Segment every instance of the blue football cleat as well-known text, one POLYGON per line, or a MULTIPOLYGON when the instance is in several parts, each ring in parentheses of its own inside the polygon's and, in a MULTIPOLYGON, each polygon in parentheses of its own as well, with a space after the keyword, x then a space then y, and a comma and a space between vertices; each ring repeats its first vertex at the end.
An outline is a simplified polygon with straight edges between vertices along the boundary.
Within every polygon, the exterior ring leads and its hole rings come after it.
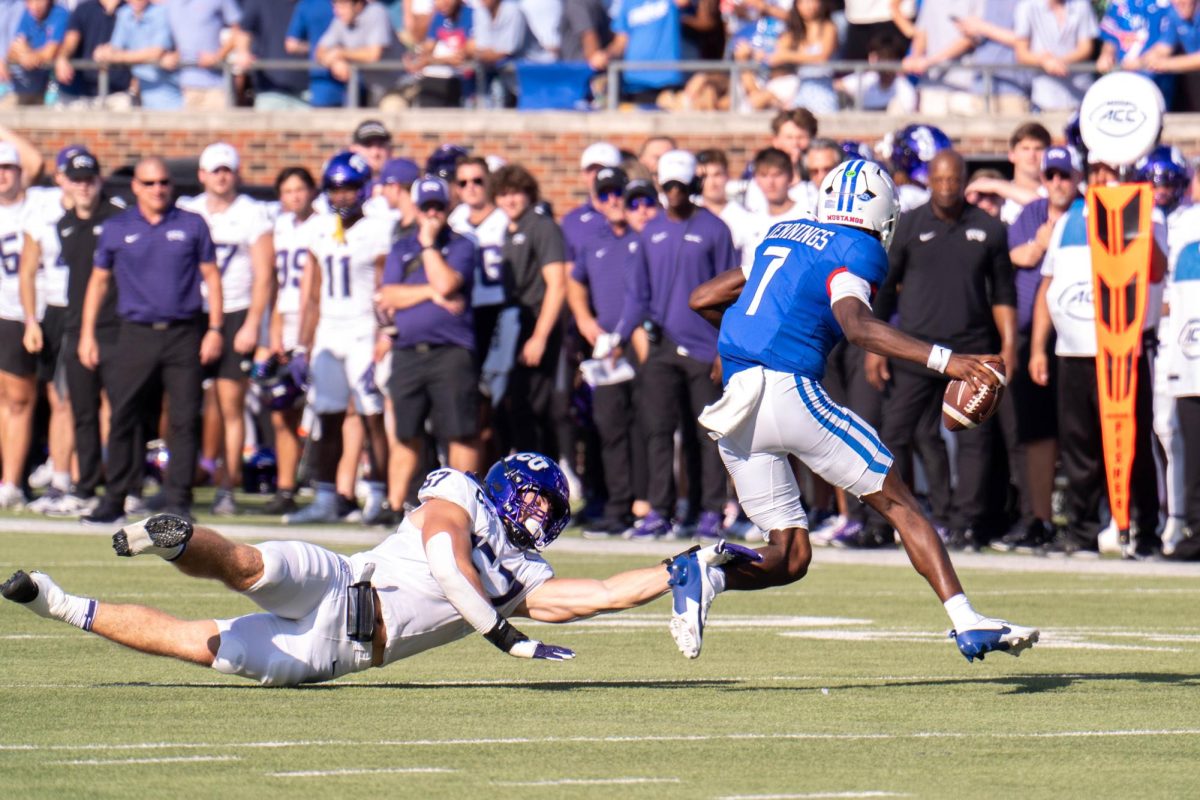
POLYGON ((668 565, 669 577, 668 583, 672 592, 672 615, 670 631, 680 651, 688 658, 697 658, 700 654, 704 627, 710 607, 718 592, 712 580, 720 565, 762 561, 762 555, 753 549, 721 540, 717 544, 702 548, 693 548, 674 557, 668 565))
POLYGON ((986 653, 995 651, 1006 652, 1014 656, 1019 656, 1020 652, 1030 647, 1039 640, 1040 632, 1036 628, 1016 625, 1000 619, 983 618, 973 626, 961 631, 951 630, 949 636, 954 639, 960 651, 969 662, 977 658, 982 661, 986 653))

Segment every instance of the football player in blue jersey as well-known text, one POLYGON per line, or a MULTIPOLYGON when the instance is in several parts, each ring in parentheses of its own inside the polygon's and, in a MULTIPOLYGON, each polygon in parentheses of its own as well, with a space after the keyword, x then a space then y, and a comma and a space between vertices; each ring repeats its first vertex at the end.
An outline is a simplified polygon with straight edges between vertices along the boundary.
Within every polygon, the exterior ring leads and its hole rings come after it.
POLYGON ((704 410, 699 421, 712 432, 748 517, 769 535, 763 561, 722 567, 706 563, 701 553, 681 554, 672 561, 674 612, 670 630, 684 656, 699 656, 705 619, 714 596, 725 589, 752 590, 791 583, 804 577, 811 558, 807 519, 788 457, 795 456, 831 484, 860 497, 895 526, 913 565, 943 602, 955 629, 950 633, 968 661, 995 650, 1017 654, 1038 640, 1039 630, 979 615, 968 601, 941 540, 900 477, 876 432, 858 416, 832 402, 821 385, 828 354, 843 337, 867 351, 916 363, 977 386, 999 381, 985 362, 1001 360, 996 355, 963 355, 913 338, 874 318, 870 305, 873 292, 884 281, 889 267, 886 252, 898 214, 894 184, 880 165, 860 159, 842 163, 827 175, 818 193, 817 219, 777 223, 759 246, 748 275, 733 269, 699 286, 691 295, 691 307, 720 329, 718 346, 726 387, 721 399, 704 410))
MULTIPOLYGON (((270 685, 286 686, 327 681, 373 667, 379 667, 477 633, 511 657, 559 661, 574 658, 573 650, 532 640, 509 623, 510 616, 554 623, 632 608, 650 602, 668 591, 668 573, 663 564, 618 573, 603 580, 559 578, 541 555, 570 521, 567 480, 553 459, 529 451, 502 458, 481 480, 455 469, 432 471, 418 493, 422 505, 408 513, 396 531, 373 549, 346 556, 306 542, 270 541, 254 545, 230 541, 213 530, 164 513, 125 527, 112 536, 117 556, 155 555, 173 563, 184 575, 217 580, 259 605, 262 612, 229 619, 182 620, 150 607, 106 602, 67 593, 45 573, 19 571, 0 586, 0 595, 40 616, 61 621, 143 653, 171 657, 270 685)), ((753 550, 721 542, 700 551, 708 562, 759 558, 753 550)))

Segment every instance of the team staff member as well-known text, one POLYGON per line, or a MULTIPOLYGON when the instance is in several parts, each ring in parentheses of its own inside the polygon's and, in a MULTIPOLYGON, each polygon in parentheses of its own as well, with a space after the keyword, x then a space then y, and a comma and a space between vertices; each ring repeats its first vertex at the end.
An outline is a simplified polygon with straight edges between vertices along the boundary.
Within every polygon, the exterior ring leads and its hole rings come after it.
MULTIPOLYGON (((873 308, 878 319, 887 320, 898 310, 900 329, 913 337, 961 352, 1001 352, 1009 377, 1017 371, 1015 288, 1004 225, 980 209, 965 202, 966 167, 962 156, 951 149, 939 152, 929 163, 930 202, 900 216, 895 239, 889 252, 889 274, 873 308)), ((891 379, 884 402, 882 437, 911 486, 911 452, 915 445, 929 454, 923 459, 928 476, 934 516, 941 524, 950 526, 947 544, 951 549, 978 548, 995 532, 989 517, 993 456, 998 430, 995 419, 958 434, 957 482, 951 503, 949 465, 938 430, 946 378, 931 371, 897 361, 891 371, 884 357, 868 353, 865 364, 869 380, 880 389, 891 379)))
POLYGON ((474 355, 475 338, 472 308, 469 300, 479 252, 473 241, 454 232, 447 224, 449 193, 446 183, 439 178, 425 178, 416 185, 414 197, 420 215, 418 231, 394 244, 386 260, 379 304, 393 315, 396 332, 389 385, 395 416, 395 439, 392 443, 388 493, 391 509, 401 509, 419 465, 426 419, 432 416, 434 436, 448 442, 448 465, 463 472, 478 472, 478 371, 474 355))
POLYGON ((158 377, 169 400, 169 461, 165 481, 166 507, 185 517, 192 502, 191 488, 198 447, 197 418, 200 412, 204 366, 219 359, 223 345, 223 293, 214 245, 203 217, 173 206, 169 171, 161 158, 149 156, 136 164, 132 186, 137 205, 105 223, 96 247, 95 264, 84 299, 78 357, 83 366, 94 371, 101 363, 98 330, 101 310, 112 282, 116 284, 120 331, 105 373, 112 414, 108 448, 108 490, 96 510, 82 519, 87 523, 110 526, 123 520, 125 496, 138 490, 141 473, 136 436, 138 409, 151 382, 158 377), (200 284, 207 286, 210 309, 205 319, 200 284))
POLYGON ((274 273, 273 226, 262 204, 238 192, 240 158, 236 148, 220 141, 206 147, 200 157, 198 179, 205 190, 201 195, 178 202, 180 208, 203 216, 212 234, 223 290, 224 312, 222 356, 210 367, 209 376, 215 378, 213 390, 206 395, 204 459, 208 463, 224 455, 223 468, 216 467, 215 482, 218 486, 212 510, 217 515, 233 515, 237 511, 232 488, 241 484, 242 453, 245 441, 244 409, 251 358, 258 343, 270 296, 274 273))
MULTIPOLYGON (((679 424, 681 404, 691 410, 689 425, 703 408, 721 395, 716 331, 688 307, 690 291, 709 279, 737 265, 730 229, 708 210, 694 205, 690 198, 695 189, 696 161, 690 153, 676 149, 659 158, 658 180, 668 198, 665 212, 649 222, 640 235, 645 257, 641 268, 634 270, 631 295, 640 319, 647 320, 651 343, 641 376, 642 408, 638 411, 646 426, 650 513, 639 522, 636 535, 650 537, 668 533, 675 502, 674 467, 675 456, 674 433, 679 424)), ((698 536, 718 537, 726 495, 725 471, 716 444, 697 426, 701 467, 701 510, 697 526, 698 536)))
MULTIPOLYGON (((1098 555, 1099 509, 1107 489, 1096 372, 1097 344, 1091 251, 1087 239, 1086 203, 1079 199, 1057 220, 1041 266, 1042 279, 1035 301, 1031 337, 1029 369, 1031 379, 1041 387, 1049 384, 1048 345, 1052 327, 1056 336, 1059 455, 1068 481, 1066 492, 1068 524, 1045 549, 1051 555, 1088 557, 1098 555)), ((1153 450, 1153 387, 1151 365, 1157 340, 1156 331, 1162 307, 1162 282, 1166 272, 1167 235, 1162 212, 1155 208, 1152 219, 1154 239, 1146 313, 1143 325, 1142 356, 1139 360, 1135 403, 1135 455, 1130 472, 1134 522, 1138 529, 1136 543, 1123 554, 1129 557, 1153 556, 1160 551, 1158 528, 1160 506, 1153 450)), ((1102 186, 1119 182, 1119 172, 1109 165, 1095 161, 1088 166, 1088 184, 1102 186)))
POLYGON ((500 444, 501 453, 513 449, 558 453, 551 409, 562 338, 560 319, 566 296, 565 247, 562 232, 554 220, 536 210, 540 187, 530 171, 519 165, 506 165, 494 174, 492 189, 494 201, 510 220, 503 248, 504 274, 512 282, 507 296, 518 307, 520 328, 516 346, 516 359, 502 403, 504 411, 501 426, 506 430, 507 440, 500 444))
POLYGON ((71 492, 48 500, 37 510, 53 516, 77 516, 93 511, 98 502, 95 492, 102 479, 102 459, 100 413, 102 379, 110 364, 111 351, 116 345, 120 322, 116 314, 116 293, 111 284, 97 315, 96 336, 101 355, 99 371, 83 368, 78 353, 84 297, 93 268, 96 244, 105 221, 127 209, 102 193, 99 162, 92 154, 84 152, 71 156, 63 172, 63 189, 69 208, 55 226, 59 257, 67 272, 61 356, 73 421, 74 451, 77 460, 78 476, 71 492))
MULTIPOLYGON (((596 353, 597 342, 615 334, 618 342, 628 342, 636 320, 623 318, 626 282, 642 253, 639 234, 629 227, 624 206, 624 191, 628 182, 625 172, 618 168, 602 168, 594 174, 593 202, 606 221, 606 226, 576 253, 568 285, 568 301, 580 333, 596 353)), ((593 417, 599 437, 607 498, 603 518, 587 525, 583 535, 598 538, 622 534, 630 528, 634 495, 633 397, 634 380, 596 385, 593 390, 593 417)), ((609 342, 600 349, 609 352, 606 358, 616 358, 622 355, 620 344, 609 342)))

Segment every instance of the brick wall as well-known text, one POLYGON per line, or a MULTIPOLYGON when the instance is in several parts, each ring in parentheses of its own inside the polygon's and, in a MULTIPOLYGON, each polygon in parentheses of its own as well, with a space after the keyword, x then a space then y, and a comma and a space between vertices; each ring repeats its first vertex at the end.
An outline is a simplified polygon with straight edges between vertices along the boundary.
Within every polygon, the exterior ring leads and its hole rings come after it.
MULTIPOLYGON (((578 186, 578 156, 589 143, 603 139, 634 152, 649 134, 672 134, 682 147, 694 150, 710 147, 726 148, 735 173, 769 138, 769 115, 561 114, 523 114, 516 112, 429 112, 387 116, 384 121, 395 133, 396 153, 420 162, 441 142, 457 142, 481 154, 495 154, 525 164, 539 178, 544 194, 560 213, 577 204, 584 194, 578 186)), ((344 146, 352 130, 369 113, 341 111, 259 113, 243 110, 200 116, 188 114, 87 112, 79 115, 61 111, 18 110, 5 115, 6 125, 35 141, 49 162, 59 148, 71 143, 84 143, 96 153, 107 171, 154 153, 167 158, 196 158, 206 144, 224 139, 241 151, 245 179, 255 184, 269 184, 283 166, 301 164, 317 172, 325 159, 344 146)), ((939 123, 966 155, 1001 156, 1007 151, 1007 135, 1023 119, 994 117, 948 119, 939 123)), ((821 119, 821 135, 872 141, 912 120, 876 115, 842 114, 821 119)), ((1167 117, 1167 137, 1192 155, 1200 149, 1200 122, 1188 116, 1167 117)), ((1054 133, 1061 131, 1066 117, 1047 114, 1041 121, 1054 133)))

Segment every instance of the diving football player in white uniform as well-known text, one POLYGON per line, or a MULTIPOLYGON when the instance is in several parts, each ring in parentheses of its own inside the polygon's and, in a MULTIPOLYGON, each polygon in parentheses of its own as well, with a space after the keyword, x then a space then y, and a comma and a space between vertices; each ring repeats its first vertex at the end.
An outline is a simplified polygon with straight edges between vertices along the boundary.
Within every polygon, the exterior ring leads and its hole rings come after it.
POLYGON ((674 613, 670 629, 684 656, 699 656, 705 617, 715 595, 725 589, 753 590, 795 582, 804 576, 811 558, 807 519, 788 457, 793 455, 832 485, 861 498, 897 528, 913 566, 929 582, 951 618, 958 648, 969 661, 995 650, 1016 654, 1038 641, 1039 631, 977 614, 966 597, 941 540, 892 465, 892 457, 871 428, 855 414, 833 403, 820 383, 830 350, 843 338, 871 352, 909 361, 976 385, 995 384, 997 377, 984 363, 999 356, 958 355, 903 334, 872 316, 869 299, 888 274, 887 249, 898 213, 894 186, 888 174, 874 162, 853 159, 834 168, 821 184, 816 219, 776 223, 759 247, 748 277, 736 268, 701 285, 691 294, 691 307, 721 329, 718 344, 726 385, 722 399, 706 408, 699 418, 717 441, 743 508, 755 526, 770 532, 763 562, 724 569, 705 564, 701 553, 684 554, 672 560, 674 613))
MULTIPOLYGON (((418 495, 423 505, 406 515, 397 531, 372 550, 345 556, 305 542, 235 543, 175 516, 159 515, 120 530, 112 539, 117 555, 157 554, 189 576, 219 580, 265 611, 232 619, 180 620, 152 608, 109 603, 67 594, 47 574, 18 572, 3 585, 3 596, 44 617, 58 619, 144 653, 168 656, 276 686, 326 681, 372 667, 382 666, 478 632, 503 651, 514 657, 559 660, 574 658, 573 650, 528 639, 507 621, 512 615, 560 623, 644 604, 667 592, 668 571, 661 565, 620 573, 605 580, 558 579, 539 553, 565 529, 569 516, 566 479, 553 460, 534 453, 519 453, 493 465, 482 484, 469 475, 448 468, 430 473, 418 495)), ((724 542, 707 549, 706 558, 737 558, 750 552, 724 542)))

